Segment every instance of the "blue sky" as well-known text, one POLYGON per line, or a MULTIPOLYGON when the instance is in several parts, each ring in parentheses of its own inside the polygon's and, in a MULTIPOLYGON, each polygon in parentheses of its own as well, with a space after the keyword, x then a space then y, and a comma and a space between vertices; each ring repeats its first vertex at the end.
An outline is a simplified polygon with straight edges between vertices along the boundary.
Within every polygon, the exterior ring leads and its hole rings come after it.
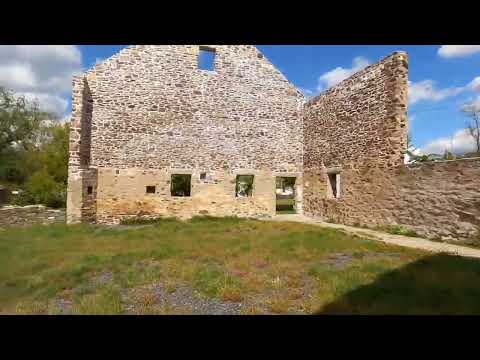
MULTIPOLYGON (((308 96, 312 96, 334 84, 358 70, 377 61, 395 51, 406 51, 409 56, 409 125, 414 145, 427 152, 442 152, 453 144, 453 150, 466 151, 472 144, 464 130, 467 119, 459 110, 465 102, 472 101, 480 109, 480 45, 390 46, 342 46, 258 45, 259 50, 298 88, 308 96)), ((103 59, 112 56, 126 46, 118 45, 0 45, 0 84, 28 97, 36 98, 50 110, 67 119, 70 111, 71 85, 72 74, 84 71, 103 59)))

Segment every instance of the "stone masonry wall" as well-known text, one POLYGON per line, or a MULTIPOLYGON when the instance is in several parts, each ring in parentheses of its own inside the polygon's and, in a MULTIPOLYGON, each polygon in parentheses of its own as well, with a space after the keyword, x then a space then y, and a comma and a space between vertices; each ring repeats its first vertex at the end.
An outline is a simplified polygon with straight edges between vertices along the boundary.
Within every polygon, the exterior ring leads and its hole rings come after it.
POLYGON ((52 209, 39 205, 31 205, 22 207, 16 206, 10 206, 0 207, 0 226, 23 226, 37 224, 42 224, 65 223, 65 210, 61 209, 52 209))
POLYGON ((303 160, 303 141, 301 111, 304 98, 254 46, 207 46, 215 51, 215 71, 208 71, 196 69, 200 46, 173 45, 151 46, 140 45, 127 48, 96 66, 84 75, 83 82, 74 82, 72 117, 71 161, 70 212, 72 222, 81 220, 85 199, 78 194, 84 194, 85 186, 94 186, 94 217, 100 222, 116 222, 122 217, 148 212, 154 214, 170 211, 179 215, 194 215, 200 212, 221 215, 270 216, 275 213, 275 176, 294 174, 301 179, 303 160), (169 191, 170 175, 184 172, 192 173, 192 198, 171 198, 169 191), (235 173, 244 172, 255 174, 254 197, 247 199, 236 199, 234 189, 235 173), (87 184, 80 174, 84 168, 97 169, 98 178, 87 184), (145 186, 157 184, 155 197, 145 193, 145 186), (201 172, 206 172, 210 183, 204 183, 198 179, 201 172), (139 174, 138 183, 132 181, 131 174, 139 174), (140 181, 145 170, 149 175, 140 181), (114 174, 116 180, 112 181, 109 174, 114 174), (82 156, 90 160, 82 163, 82 156))
POLYGON ((408 166, 403 165, 403 151, 406 147, 407 61, 404 53, 394 53, 377 63, 364 69, 306 104, 304 116, 304 212, 307 216, 320 217, 326 220, 352 225, 364 225, 372 227, 401 224, 426 237, 442 239, 479 240, 480 208, 480 160, 464 160, 408 166), (340 189, 338 198, 334 198, 329 191, 328 173, 338 173, 340 189))
POLYGON ((187 218, 196 215, 225 216, 254 217, 263 217, 275 213, 275 185, 275 177, 270 171, 252 170, 235 171, 231 173, 224 171, 210 171, 207 179, 201 180, 197 171, 163 169, 159 170, 149 169, 145 170, 133 169, 121 170, 118 175, 114 169, 99 169, 99 187, 103 192, 98 200, 97 210, 98 214, 97 221, 104 223, 116 223, 118 219, 132 217, 155 217, 159 216, 187 218), (192 175, 191 197, 170 197, 170 178, 171 172, 178 173, 187 173, 192 175), (253 174, 255 178, 252 198, 235 198, 235 179, 237 174, 253 174), (145 194, 145 187, 151 185, 156 186, 156 194, 145 194))
POLYGON ((375 207, 384 209, 382 218, 386 223, 391 219, 400 224, 405 224, 423 236, 445 240, 464 240, 480 242, 480 158, 429 163, 397 168, 393 173, 384 174, 384 180, 379 185, 385 184, 393 189, 389 195, 377 200, 375 207))
POLYGON ((304 122, 304 141, 305 145, 304 164, 305 171, 312 169, 370 162, 375 166, 386 168, 392 168, 404 163, 402 151, 406 148, 406 128, 407 76, 408 66, 406 53, 397 52, 372 65, 367 67, 306 103, 303 116, 304 122))
POLYGON ((396 168, 386 170, 369 164, 364 164, 354 167, 343 168, 341 175, 342 196, 339 200, 328 199, 326 195, 327 184, 325 172, 321 168, 304 176, 306 180, 304 199, 308 216, 321 217, 328 221, 352 225, 365 225, 371 227, 399 224, 414 230, 422 236, 444 240, 476 241, 480 243, 480 159, 463 159, 454 161, 436 162, 407 166, 401 165, 396 168))
POLYGON ((91 154, 91 141, 93 101, 88 83, 84 77, 80 76, 73 77, 72 92, 72 112, 70 124, 69 149, 68 181, 67 194, 67 223, 84 222, 93 222, 95 218, 96 206, 96 169, 90 168, 91 154), (87 194, 88 186, 92 186, 94 191, 91 195, 87 194))
MULTIPOLYGON (((371 213, 369 201, 365 201, 366 194, 357 191, 357 187, 363 185, 358 175, 362 168, 375 168, 381 174, 404 164, 402 151, 406 148, 407 55, 397 52, 362 70, 311 100, 305 106, 303 115, 304 135, 304 213, 309 216, 321 217, 348 223, 356 222, 360 213, 367 212, 364 217, 373 218, 379 214, 371 213), (328 172, 339 173, 339 198, 333 198, 329 193, 328 172)), ((369 191, 376 190, 374 185, 369 191)))

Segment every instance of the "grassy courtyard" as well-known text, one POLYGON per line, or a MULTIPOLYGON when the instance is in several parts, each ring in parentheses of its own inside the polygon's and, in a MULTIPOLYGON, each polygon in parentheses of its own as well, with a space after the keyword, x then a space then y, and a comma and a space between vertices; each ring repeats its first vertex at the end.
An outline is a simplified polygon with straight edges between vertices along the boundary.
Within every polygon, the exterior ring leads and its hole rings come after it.
POLYGON ((296 212, 294 208, 295 203, 295 199, 293 198, 288 198, 278 199, 277 197, 276 202, 276 213, 279 214, 295 214, 296 212))
POLYGON ((150 224, 138 224, 113 227, 79 225, 75 226, 56 225, 0 229, 0 312, 6 314, 480 314, 480 261, 446 255, 434 255, 420 251, 392 246, 348 235, 334 230, 296 223, 267 222, 232 218, 195 218, 186 222, 170 219, 160 220, 150 224))

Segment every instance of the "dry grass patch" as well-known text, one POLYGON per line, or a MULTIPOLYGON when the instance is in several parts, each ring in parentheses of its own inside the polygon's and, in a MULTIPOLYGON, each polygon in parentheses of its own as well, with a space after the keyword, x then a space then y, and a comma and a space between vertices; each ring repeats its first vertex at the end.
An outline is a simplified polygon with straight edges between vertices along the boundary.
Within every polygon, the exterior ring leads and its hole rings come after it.
POLYGON ((229 285, 225 285, 220 289, 219 294, 220 299, 226 301, 240 302, 244 299, 241 289, 235 286, 229 285))
POLYGON ((265 301, 265 304, 269 310, 273 313, 278 314, 286 314, 289 312, 290 306, 290 302, 288 299, 278 296, 274 296, 274 297, 265 301))

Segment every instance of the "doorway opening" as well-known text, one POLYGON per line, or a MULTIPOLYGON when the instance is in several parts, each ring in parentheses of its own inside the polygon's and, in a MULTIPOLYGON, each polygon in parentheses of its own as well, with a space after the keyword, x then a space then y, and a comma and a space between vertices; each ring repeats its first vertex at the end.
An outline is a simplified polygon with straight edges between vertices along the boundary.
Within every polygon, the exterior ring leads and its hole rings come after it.
POLYGON ((295 202, 296 194, 295 187, 296 177, 276 177, 276 214, 296 214, 296 200, 295 202))

